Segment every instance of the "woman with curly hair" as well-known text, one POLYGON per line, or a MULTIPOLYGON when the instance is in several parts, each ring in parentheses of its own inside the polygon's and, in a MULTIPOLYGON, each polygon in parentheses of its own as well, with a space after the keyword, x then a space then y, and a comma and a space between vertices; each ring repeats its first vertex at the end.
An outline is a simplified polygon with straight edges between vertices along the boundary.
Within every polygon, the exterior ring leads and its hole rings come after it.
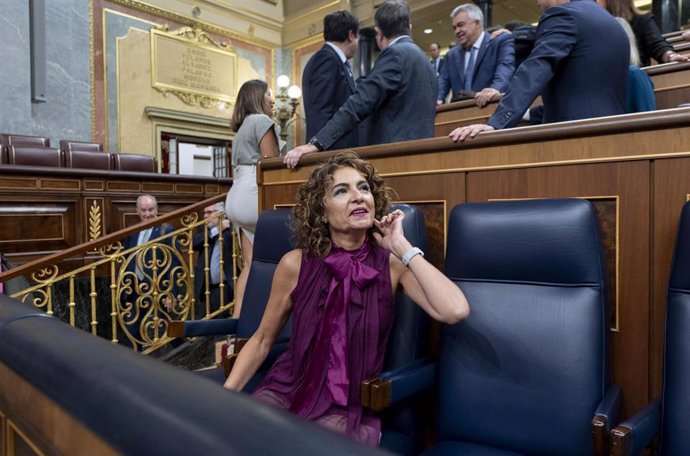
POLYGON ((422 252, 407 241, 402 230, 403 213, 397 210, 387 214, 391 193, 371 164, 351 153, 337 155, 316 168, 299 191, 297 204, 294 210, 297 248, 283 256, 276 270, 266 311, 259 327, 241 351, 224 387, 240 391, 262 364, 288 317, 292 314, 292 332, 288 351, 279 357, 253 395, 260 400, 290 410, 299 415, 373 446, 379 444, 380 422, 372 412, 361 408, 359 394, 360 380, 378 375, 381 371, 387 338, 392 325, 394 293, 398 286, 433 318, 444 323, 456 323, 469 315, 469 306, 462 291, 422 257, 422 252))
POLYGON ((244 292, 252 259, 254 235, 258 214, 258 189, 256 181, 256 164, 263 157, 275 157, 279 155, 278 141, 274 122, 271 117, 274 101, 273 95, 266 82, 259 80, 249 80, 242 85, 238 93, 232 119, 232 128, 236 133, 232 143, 233 185, 228 193, 225 204, 228 218, 238 232, 243 262, 243 267, 239 275, 234 293, 234 302, 233 317, 237 318, 240 314, 244 292))

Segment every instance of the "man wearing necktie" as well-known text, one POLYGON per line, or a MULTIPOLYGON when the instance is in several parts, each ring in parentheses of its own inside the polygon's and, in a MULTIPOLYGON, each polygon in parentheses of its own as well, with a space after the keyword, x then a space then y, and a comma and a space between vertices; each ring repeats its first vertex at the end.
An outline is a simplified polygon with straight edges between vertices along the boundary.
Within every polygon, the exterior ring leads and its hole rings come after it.
POLYGON ((206 228, 206 236, 202 230, 193 237, 193 248, 198 254, 194 275, 195 318, 203 318, 209 312, 215 311, 223 304, 231 302, 233 298, 232 241, 232 232, 229 221, 225 216, 225 206, 223 202, 204 208, 203 215, 207 221, 206 228), (221 296, 221 283, 223 284, 221 296))
MULTIPOLYGON (((161 246, 154 249, 150 247, 143 247, 134 251, 125 258, 125 271, 120 272, 119 294, 120 302, 120 317, 129 334, 141 345, 146 345, 153 334, 152 326, 144 324, 154 319, 154 314, 161 319, 165 319, 163 313, 172 311, 178 301, 180 289, 177 279, 182 277, 183 272, 178 257, 174 254, 175 248, 169 248, 172 244, 170 237, 160 241, 161 246)), ((174 231, 174 226, 165 223, 150 227, 132 234, 123 240, 123 251, 142 246, 174 231)), ((136 204, 136 212, 142 223, 154 220, 158 215, 158 205, 155 196, 146 194, 138 197, 136 204)), ((121 333, 117 339, 126 343, 129 337, 121 333)), ((159 326, 159 337, 164 336, 164 328, 159 326)))
POLYGON ((483 107, 506 89, 515 69, 515 56, 514 39, 511 34, 502 34, 493 39, 484 31, 483 14, 480 8, 474 4, 468 3, 456 7, 451 14, 453 28, 458 44, 446 54, 445 61, 438 78, 439 85, 438 90, 437 103, 441 105, 451 89, 454 98, 464 94, 473 96, 478 106, 483 107))
POLYGON ((440 55, 440 51, 441 51, 439 43, 435 42, 430 45, 429 49, 429 53, 431 57, 430 63, 434 69, 437 78, 442 68, 444 63, 444 59, 440 55))
POLYGON ((433 137, 435 129, 436 106, 435 97, 438 91, 437 79, 426 55, 414 42, 410 34, 410 9, 406 0, 384 0, 378 7, 374 15, 374 27, 376 42, 381 51, 372 70, 357 86, 357 90, 314 136, 309 139, 308 143, 294 148, 283 157, 283 162, 290 168, 295 168, 304 154, 337 148, 337 142, 345 135, 357 130, 363 121, 370 121, 367 145, 382 144, 433 137))
MULTIPOLYGON (((346 11, 337 11, 324 17, 323 23, 324 29, 323 35, 326 42, 309 60, 304 69, 302 79, 304 105, 306 121, 306 137, 309 138, 318 132, 343 104, 356 91, 356 85, 351 66, 348 60, 353 57, 357 49, 359 38, 359 24, 357 19, 350 13, 346 11)), ((358 131, 354 130, 341 138, 333 145, 333 149, 351 148, 359 146, 358 131)))

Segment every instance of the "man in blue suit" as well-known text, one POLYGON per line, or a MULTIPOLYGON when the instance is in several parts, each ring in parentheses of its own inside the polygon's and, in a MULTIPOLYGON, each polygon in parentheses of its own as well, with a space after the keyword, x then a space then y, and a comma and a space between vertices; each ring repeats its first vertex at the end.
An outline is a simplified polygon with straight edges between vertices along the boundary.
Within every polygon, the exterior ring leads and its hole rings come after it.
MULTIPOLYGON (((308 138, 313 137, 328 121, 356 90, 356 85, 348 59, 353 57, 357 49, 359 38, 359 24, 357 19, 350 13, 346 11, 337 11, 324 17, 323 23, 324 29, 323 35, 326 42, 309 60, 303 72, 302 82, 303 86, 303 98, 306 120, 306 134, 308 138)), ((339 139, 332 145, 333 149, 353 148, 359 145, 357 130, 353 130, 339 139)))
POLYGON ((502 34, 493 39, 484 31, 483 14, 480 8, 474 4, 468 3, 456 7, 451 14, 453 28, 458 44, 446 54, 445 63, 438 77, 439 88, 436 102, 441 105, 451 88, 454 99, 463 93, 473 93, 477 105, 483 107, 500 93, 505 91, 515 70, 515 48, 512 34, 502 34))
POLYGON ((430 44, 429 53, 431 57, 430 62, 435 71, 437 78, 440 73, 444 65, 444 59, 440 55, 441 49, 439 43, 434 42, 430 44))
POLYGON ((336 141, 355 128, 363 120, 371 115, 371 144, 379 144, 433 137, 436 105, 437 83, 435 73, 423 51, 410 38, 410 8, 404 0, 386 0, 377 8, 374 19, 377 44, 382 51, 368 77, 359 84, 356 91, 316 135, 306 144, 289 151, 284 160, 288 167, 294 168, 303 154, 332 148, 336 141))
POLYGON ((544 103, 544 123, 557 122, 620 114, 624 113, 629 57, 629 43, 624 32, 614 17, 592 0, 537 0, 543 11, 539 21, 534 49, 518 69, 498 107, 486 124, 477 124, 455 129, 449 136, 455 141, 475 136, 480 132, 517 126, 523 115, 537 96, 541 95, 544 103))

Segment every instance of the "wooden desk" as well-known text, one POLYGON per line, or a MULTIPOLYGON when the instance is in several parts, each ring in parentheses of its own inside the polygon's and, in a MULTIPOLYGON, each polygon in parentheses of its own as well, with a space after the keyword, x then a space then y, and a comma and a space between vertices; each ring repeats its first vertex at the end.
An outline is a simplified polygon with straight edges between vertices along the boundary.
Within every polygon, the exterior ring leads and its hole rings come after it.
MULTIPOLYGON (((599 212, 611 278, 611 325, 613 381, 623 386, 626 412, 631 412, 660 393, 662 361, 665 296, 674 240, 681 207, 690 195, 690 108, 520 128, 483 134, 463 144, 456 144, 444 137, 356 149, 360 155, 370 160, 398 193, 400 201, 418 203, 425 213, 433 251, 442 253, 449 211, 455 204, 504 199, 576 197, 591 200, 599 212)), ((320 153, 303 158, 305 166, 296 170, 286 170, 278 159, 262 161, 258 173, 260 206, 264 208, 293 204, 297 189, 318 161, 332 154, 320 153)), ((436 255, 432 261, 438 265, 443 260, 436 255)))
MULTIPOLYGON (((679 104, 690 102, 690 62, 685 63, 673 63, 661 64, 643 68, 651 78, 654 84, 657 105, 657 109, 676 108, 679 104)), ((477 107, 470 99, 459 102, 438 106, 435 124, 435 136, 445 136, 457 127, 477 123, 485 123, 495 110, 498 102, 493 102, 482 108, 477 107)), ((540 104, 539 98, 533 105, 540 104)))
POLYGON ((20 264, 50 254, 55 253, 127 227, 139 222, 139 218, 136 214, 136 200, 139 195, 147 193, 157 196, 160 214, 181 208, 227 191, 232 180, 195 176, 184 176, 147 173, 1 165, 0 172, 0 250, 15 262, 20 264))

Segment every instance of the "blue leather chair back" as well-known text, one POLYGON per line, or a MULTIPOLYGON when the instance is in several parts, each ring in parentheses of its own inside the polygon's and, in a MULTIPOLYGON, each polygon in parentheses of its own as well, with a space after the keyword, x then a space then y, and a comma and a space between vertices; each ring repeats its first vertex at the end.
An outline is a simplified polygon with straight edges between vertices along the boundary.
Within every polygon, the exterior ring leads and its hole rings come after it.
MULTIPOLYGON (((401 292, 397 292, 396 296, 394 318, 392 329, 388 341, 383 370, 388 371, 429 355, 431 318, 415 303, 401 292)), ((426 227, 422 211, 417 207, 406 204, 393 205, 392 210, 400 209, 404 214, 403 229, 406 237, 411 244, 420 248, 423 252, 428 252, 426 227)))
POLYGON ((562 456, 591 454, 590 423, 608 385, 606 350, 608 326, 605 286, 605 270, 598 227, 593 209, 586 200, 536 200, 466 204, 455 207, 450 216, 445 272, 465 293, 470 304, 471 315, 460 324, 444 326, 439 361, 438 442, 455 442, 457 454, 504 454, 558 455, 562 456))
POLYGON ((673 261, 667 299, 665 352, 662 411, 661 451, 662 456, 686 454, 690 445, 690 364, 690 203, 686 203, 682 210, 673 261))
MULTIPOLYGON (((431 336, 431 319, 417 304, 406 296, 402 291, 398 291, 395 296, 394 320, 388 340, 384 361, 383 372, 392 371, 414 361, 429 356, 431 336)), ((416 398, 410 401, 404 401, 384 411, 381 416, 383 433, 381 447, 398 454, 417 454, 422 446, 422 439, 424 418, 420 400, 416 398)), ((416 206, 405 204, 393 205, 392 210, 399 209, 404 213, 403 228, 406 237, 411 244, 420 248, 423 252, 428 252, 426 227, 422 211, 416 206)))
MULTIPOLYGON (((294 236, 290 227, 292 218, 291 209, 279 209, 277 210, 267 210, 261 213, 258 220, 255 235, 253 250, 253 258, 243 300, 248 305, 243 305, 238 323, 236 336, 240 338, 248 338, 252 336, 260 324, 271 291, 273 276, 276 268, 283 255, 294 248, 293 240, 294 236)), ((291 320, 289 320, 275 342, 287 341, 290 334, 291 320)))

